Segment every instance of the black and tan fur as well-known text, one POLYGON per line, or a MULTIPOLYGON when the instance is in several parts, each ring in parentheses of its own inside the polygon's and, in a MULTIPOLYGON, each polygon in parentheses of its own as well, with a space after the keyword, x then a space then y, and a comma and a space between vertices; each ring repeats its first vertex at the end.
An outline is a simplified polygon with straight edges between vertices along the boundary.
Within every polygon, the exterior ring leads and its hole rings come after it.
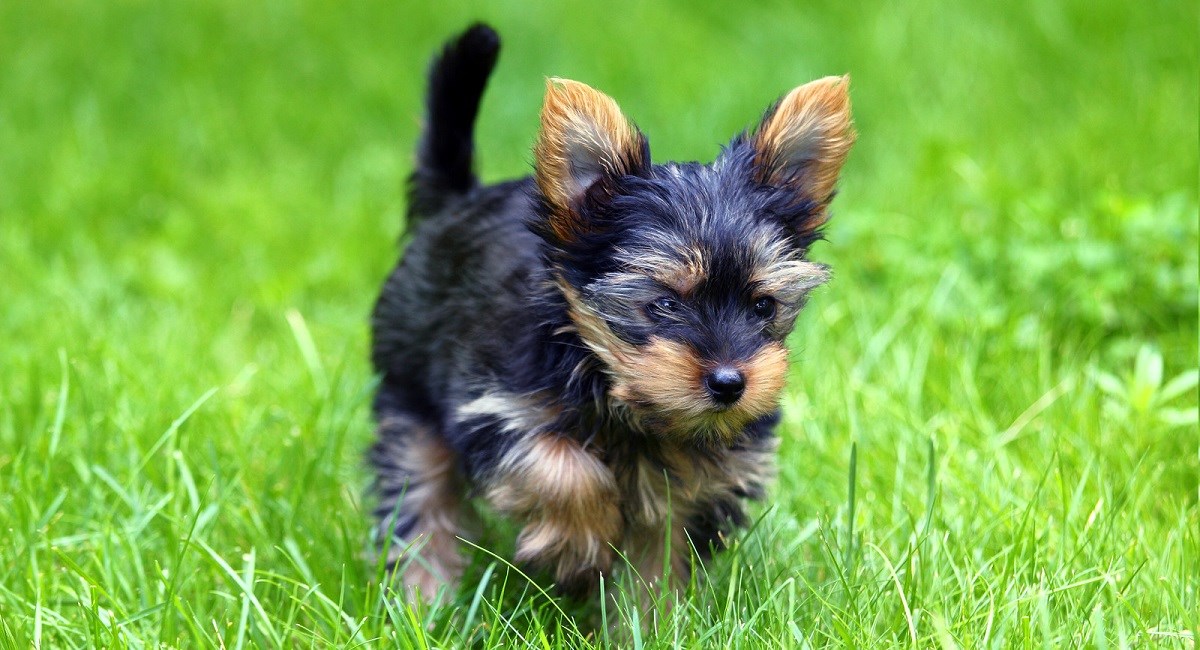
POLYGON ((784 342, 810 290, 827 280, 827 269, 806 257, 827 218, 838 174, 853 140, 846 78, 826 78, 801 86, 780 99, 754 131, 736 137, 713 163, 651 163, 648 141, 610 98, 577 81, 548 81, 532 177, 483 187, 472 173, 473 125, 482 92, 498 54, 499 39, 487 26, 476 25, 448 44, 431 70, 427 122, 410 188, 410 244, 384 286, 372 317, 374 364, 382 379, 374 407, 380 437, 370 456, 378 472, 378 541, 407 588, 430 598, 441 585, 456 585, 464 565, 458 538, 474 534, 469 498, 521 523, 515 561, 546 571, 565 592, 585 594, 626 559, 643 580, 686 579, 693 550, 703 558, 745 522, 744 501, 762 498, 773 471, 778 403, 789 360, 784 342))

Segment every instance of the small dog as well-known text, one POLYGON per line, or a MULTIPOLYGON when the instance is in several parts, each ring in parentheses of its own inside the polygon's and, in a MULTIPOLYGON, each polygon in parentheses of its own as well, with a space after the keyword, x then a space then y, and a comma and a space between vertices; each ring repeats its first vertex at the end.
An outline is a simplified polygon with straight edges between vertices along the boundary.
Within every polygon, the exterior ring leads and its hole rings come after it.
POLYGON ((498 34, 480 23, 449 42, 431 67, 425 125, 409 187, 411 242, 385 284, 372 316, 373 362, 382 379, 373 405, 379 435, 369 457, 377 471, 377 540, 407 591, 430 599, 442 585, 454 588, 465 566, 459 543, 476 529, 470 496, 522 525, 514 553, 517 563, 551 574, 562 593, 584 596, 623 558, 643 581, 686 582, 693 555, 705 559, 745 522, 744 500, 761 498, 773 471, 779 398, 788 368, 785 341, 810 291, 828 279, 828 269, 805 258, 826 221, 837 178, 853 141, 847 77, 827 77, 796 88, 770 109, 758 127, 733 139, 713 163, 652 163, 647 140, 609 97, 579 82, 551 78, 547 85, 532 177, 481 187, 473 173, 473 130, 479 102, 500 50, 498 34))

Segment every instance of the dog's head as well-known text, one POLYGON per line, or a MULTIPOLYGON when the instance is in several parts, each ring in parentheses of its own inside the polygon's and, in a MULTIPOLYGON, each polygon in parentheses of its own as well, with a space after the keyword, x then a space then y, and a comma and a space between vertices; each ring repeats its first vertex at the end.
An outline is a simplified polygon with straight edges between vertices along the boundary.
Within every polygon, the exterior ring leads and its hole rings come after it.
POLYGON ((542 113, 542 128, 536 148, 536 179, 542 202, 536 229, 543 238, 577 334, 605 366, 613 397, 650 430, 665 435, 729 441, 750 422, 775 411, 787 371, 786 339, 810 290, 827 280, 827 268, 806 259, 807 248, 819 237, 840 170, 853 141, 847 79, 830 77, 798 87, 777 103, 753 132, 737 137, 712 164, 651 164, 647 140, 609 97, 581 83, 551 79, 542 113))

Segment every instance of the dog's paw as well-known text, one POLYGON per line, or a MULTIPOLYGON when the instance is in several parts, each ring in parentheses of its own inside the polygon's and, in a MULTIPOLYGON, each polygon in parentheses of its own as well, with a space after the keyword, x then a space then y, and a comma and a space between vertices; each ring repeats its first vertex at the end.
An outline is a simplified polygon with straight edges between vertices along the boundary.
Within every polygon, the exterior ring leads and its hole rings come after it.
POLYGON ((600 578, 611 573, 615 552, 612 545, 619 537, 622 524, 621 513, 614 503, 597 504, 587 516, 573 517, 544 517, 528 523, 522 531, 517 541, 516 562, 537 571, 552 574, 559 591, 567 595, 579 597, 590 595, 597 587, 600 578))

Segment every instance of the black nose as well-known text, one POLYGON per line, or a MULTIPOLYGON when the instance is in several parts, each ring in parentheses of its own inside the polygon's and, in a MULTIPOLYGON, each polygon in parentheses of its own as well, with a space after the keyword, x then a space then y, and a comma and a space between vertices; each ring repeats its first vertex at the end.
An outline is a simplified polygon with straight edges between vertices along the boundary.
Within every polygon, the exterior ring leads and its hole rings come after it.
POLYGON ((743 394, 745 383, 743 374, 735 368, 729 367, 719 367, 705 376, 705 385, 713 400, 720 404, 727 406, 736 402, 743 394))

